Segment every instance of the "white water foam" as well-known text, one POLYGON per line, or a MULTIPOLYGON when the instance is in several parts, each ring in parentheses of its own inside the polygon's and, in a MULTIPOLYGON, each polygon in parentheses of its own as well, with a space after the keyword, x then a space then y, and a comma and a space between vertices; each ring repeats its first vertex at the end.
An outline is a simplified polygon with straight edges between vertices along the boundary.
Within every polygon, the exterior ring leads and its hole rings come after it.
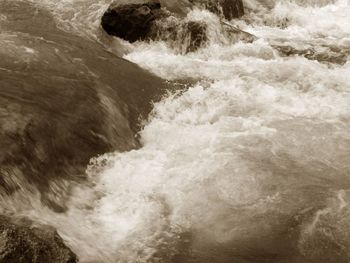
MULTIPOLYGON (((318 261, 324 253, 343 255, 350 249, 348 223, 349 216, 350 162, 350 62, 343 65, 324 64, 300 56, 282 57, 271 45, 272 41, 296 46, 311 45, 334 45, 342 49, 349 48, 350 30, 349 21, 345 15, 350 11, 349 2, 341 0, 333 3, 325 1, 318 7, 315 1, 248 2, 248 7, 261 7, 264 12, 251 13, 245 20, 232 22, 261 38, 253 43, 234 43, 221 39, 218 17, 197 9, 188 15, 193 18, 210 22, 210 41, 206 47, 192 53, 180 54, 165 43, 136 43, 126 58, 168 80, 190 80, 197 83, 187 90, 170 94, 154 106, 154 110, 140 133, 143 148, 125 153, 112 153, 94 159, 88 169, 89 183, 84 186, 75 186, 65 214, 57 214, 42 206, 35 196, 30 200, 19 197, 4 201, 3 210, 16 212, 55 226, 83 262, 169 262, 167 258, 181 251, 184 242, 194 251, 213 246, 229 247, 229 251, 239 250, 242 243, 251 251, 257 250, 256 243, 263 237, 266 244, 260 245, 267 252, 280 241, 274 233, 289 228, 284 218, 298 218, 311 213, 296 231, 300 233, 299 250, 305 257, 318 261), (328 240, 330 235, 342 249, 336 250, 320 247, 317 238, 320 234, 328 240), (190 241, 183 238, 185 233, 191 233, 190 241), (280 21, 288 21, 282 28, 280 21), (327 225, 331 232, 323 232, 327 225)), ((66 1, 63 3, 87 5, 87 14, 96 7, 90 2, 66 1)), ((102 14, 98 11, 93 16, 102 14)))

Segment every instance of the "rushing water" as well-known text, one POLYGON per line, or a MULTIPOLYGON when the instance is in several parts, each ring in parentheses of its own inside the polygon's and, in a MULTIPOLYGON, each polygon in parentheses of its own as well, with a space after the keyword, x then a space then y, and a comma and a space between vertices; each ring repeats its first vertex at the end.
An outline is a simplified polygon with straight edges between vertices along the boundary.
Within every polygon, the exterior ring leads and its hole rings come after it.
MULTIPOLYGON (((133 151, 108 153, 92 160, 87 170, 88 183, 75 184, 66 205, 68 209, 63 213, 57 213, 42 205, 37 192, 16 194, 2 200, 3 211, 20 214, 54 226, 83 262, 293 262, 297 263, 310 262, 350 262, 350 18, 350 2, 346 0, 331 1, 303 0, 288 1, 262 0, 245 0, 246 16, 231 23, 258 37, 253 43, 233 42, 224 36, 219 17, 204 10, 192 10, 185 19, 205 21, 208 25, 209 43, 194 53, 183 54, 172 44, 161 42, 127 44, 117 39, 111 40, 100 31, 99 20, 111 1, 104 0, 30 0, 38 6, 50 11, 61 29, 101 43, 106 48, 167 80, 191 84, 179 85, 155 105, 149 117, 143 121, 144 128, 139 134, 142 146, 133 151)), ((28 49, 25 57, 32 55, 28 49)))

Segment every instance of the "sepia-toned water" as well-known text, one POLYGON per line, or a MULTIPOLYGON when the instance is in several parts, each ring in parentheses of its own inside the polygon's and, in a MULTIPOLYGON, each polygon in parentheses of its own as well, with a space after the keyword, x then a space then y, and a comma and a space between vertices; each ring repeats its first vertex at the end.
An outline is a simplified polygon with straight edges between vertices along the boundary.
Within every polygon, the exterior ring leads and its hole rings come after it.
MULTIPOLYGON (((61 213, 55 212, 40 202, 40 193, 34 189, 29 192, 23 191, 1 200, 1 212, 18 214, 54 226, 82 262, 227 262, 342 263, 350 262, 350 19, 350 2, 346 0, 323 1, 311 0, 280 1, 276 0, 245 0, 246 14, 242 19, 229 21, 233 25, 256 36, 257 40, 251 43, 234 42, 224 34, 219 17, 204 10, 194 9, 183 19, 205 21, 208 26, 209 41, 206 46, 187 54, 167 42, 135 43, 131 45, 121 40, 110 39, 101 32, 98 22, 111 1, 73 0, 31 0, 33 4, 50 12, 60 29, 100 43, 101 47, 111 51, 164 79, 178 84, 154 104, 151 114, 141 121, 143 127, 139 134, 141 146, 135 150, 107 153, 92 159, 86 171, 88 178, 85 183, 75 183, 66 204, 67 210, 61 213)), ((23 50, 23 59, 32 56, 31 50, 23 50)))

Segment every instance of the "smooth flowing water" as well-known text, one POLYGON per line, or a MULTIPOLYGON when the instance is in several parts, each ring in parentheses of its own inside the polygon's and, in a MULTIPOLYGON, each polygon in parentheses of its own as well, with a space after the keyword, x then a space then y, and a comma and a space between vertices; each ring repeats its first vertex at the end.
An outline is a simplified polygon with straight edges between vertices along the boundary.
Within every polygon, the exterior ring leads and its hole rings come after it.
POLYGON ((74 0, 31 0, 36 6, 50 11, 61 29, 101 43, 106 48, 162 78, 180 84, 155 104, 152 113, 142 121, 143 127, 139 134, 142 147, 126 152, 112 152, 92 159, 87 171, 88 183, 75 183, 66 204, 68 210, 63 213, 56 213, 42 204, 36 191, 15 194, 2 200, 2 211, 19 214, 54 226, 83 262, 301 262, 350 262, 350 18, 350 2, 346 0, 331 1, 303 0, 288 1, 260 0, 245 0, 246 16, 231 23, 256 36, 257 40, 251 43, 233 42, 224 35, 219 17, 204 10, 191 10, 185 19, 205 21, 208 26, 209 43, 195 52, 185 54, 168 42, 157 42, 128 44, 120 40, 106 40, 99 26, 100 17, 112 1, 74 0))

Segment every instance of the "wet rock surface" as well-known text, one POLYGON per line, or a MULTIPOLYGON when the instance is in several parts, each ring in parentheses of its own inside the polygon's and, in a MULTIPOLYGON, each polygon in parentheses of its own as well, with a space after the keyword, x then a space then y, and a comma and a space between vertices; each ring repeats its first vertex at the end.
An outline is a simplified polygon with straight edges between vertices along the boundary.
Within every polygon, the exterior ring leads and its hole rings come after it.
POLYGON ((145 40, 148 36, 151 29, 156 19, 160 19, 163 15, 159 1, 150 1, 150 2, 138 4, 132 4, 118 5, 112 4, 102 17, 102 27, 108 34, 116 36, 131 42, 134 42, 138 40, 145 40))
POLYGON ((244 6, 242 0, 190 0, 190 2, 194 5, 200 6, 205 8, 214 13, 223 16, 225 19, 230 20, 236 18, 238 18, 244 15, 244 6))
MULTIPOLYGON (((102 28, 109 34, 121 38, 130 42, 156 40, 165 41, 177 49, 181 48, 180 53, 194 52, 205 45, 208 41, 207 30, 207 24, 203 21, 193 21, 185 18, 184 9, 180 10, 176 9, 169 1, 150 1, 136 0, 132 2, 119 2, 112 3, 101 19, 102 28)), ((238 18, 245 14, 242 0, 186 0, 183 5, 188 13, 194 6, 206 9, 218 15, 224 19, 230 20, 234 18, 238 18)), ((234 41, 240 40, 250 42, 254 41, 254 37, 244 34, 240 31, 235 30, 230 26, 223 24, 222 27, 223 32, 228 35, 234 41)))
POLYGON ((194 21, 190 21, 185 24, 185 30, 186 30, 185 34, 189 36, 188 40, 187 41, 189 42, 187 46, 187 52, 191 52, 196 50, 204 44, 207 39, 206 33, 207 27, 205 23, 196 22, 194 21))
POLYGON ((173 17, 168 17, 157 22, 150 34, 151 38, 155 40, 166 40, 168 44, 170 44, 172 48, 178 51, 183 54, 191 52, 194 52, 205 45, 208 41, 207 32, 207 26, 204 22, 198 21, 182 21, 173 17))
POLYGON ((34 188, 39 190, 43 202, 59 211, 64 210, 64 200, 60 196, 68 187, 58 185, 60 180, 84 180, 85 170, 90 158, 114 150, 125 151, 138 147, 139 144, 135 135, 139 129, 139 118, 146 117, 152 108, 151 100, 157 100, 165 88, 163 81, 135 65, 107 52, 100 44, 60 30, 49 13, 25 2, 4 1, 0 13, 8 18, 2 25, 2 29, 12 34, 1 34, 0 43, 4 48, 0 51, 0 195, 9 195, 20 189, 34 188), (57 182, 55 189, 65 189, 52 191, 53 182, 57 182), (26 13, 21 12, 25 9, 26 13))
POLYGON ((207 27, 204 23, 196 21, 183 21, 174 14, 162 7, 159 1, 151 1, 149 2, 134 4, 112 4, 102 17, 101 24, 103 28, 108 34, 119 37, 132 43, 138 40, 183 40, 181 44, 186 44, 185 53, 194 51, 203 46, 207 39, 206 32, 207 27))
POLYGON ((74 263, 78 262, 77 256, 65 245, 63 240, 53 228, 44 226, 37 227, 32 226, 32 222, 27 221, 15 222, 8 217, 0 215, 0 262, 5 263, 74 263))
POLYGON ((274 48, 279 52, 281 56, 302 56, 310 60, 314 60, 322 63, 329 64, 327 63, 335 64, 344 65, 347 61, 350 54, 350 49, 343 48, 343 49, 333 46, 312 46, 305 48, 301 49, 286 45, 273 45, 274 48))

